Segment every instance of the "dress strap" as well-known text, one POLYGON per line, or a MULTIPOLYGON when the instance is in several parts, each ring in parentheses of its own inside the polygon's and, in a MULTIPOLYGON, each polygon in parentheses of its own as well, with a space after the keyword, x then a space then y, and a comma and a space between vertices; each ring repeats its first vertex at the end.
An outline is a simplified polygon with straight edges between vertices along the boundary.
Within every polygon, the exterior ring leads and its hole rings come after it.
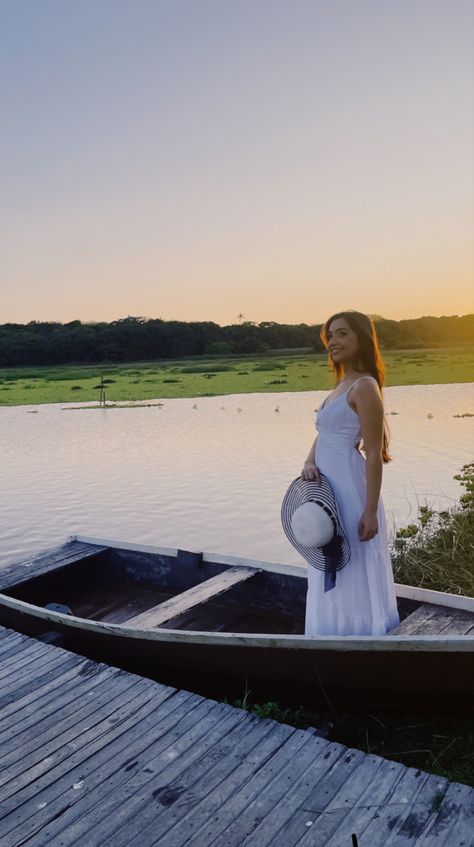
POLYGON ((367 374, 355 380, 350 386, 347 390, 346 394, 349 395, 349 394, 352 389, 357 383, 363 379, 369 378, 369 379, 373 380, 378 384, 377 380, 372 375, 368 374, 367 374))

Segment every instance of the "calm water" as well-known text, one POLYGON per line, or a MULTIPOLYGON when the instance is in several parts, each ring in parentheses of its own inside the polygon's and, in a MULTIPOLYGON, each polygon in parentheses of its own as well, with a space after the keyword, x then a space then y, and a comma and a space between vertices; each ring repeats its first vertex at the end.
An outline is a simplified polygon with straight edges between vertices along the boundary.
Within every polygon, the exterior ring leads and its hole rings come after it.
MULTIPOLYGON (((0 408, 0 567, 63 542, 68 534, 76 533, 140 543, 224 553, 274 561, 299 563, 299 557, 283 536, 279 519, 280 501, 291 479, 298 475, 314 436, 314 411, 328 393, 320 392, 257 394, 163 401, 163 407, 74 411, 64 405, 0 408)), ((474 418, 455 419, 454 415, 474 411, 474 388, 472 384, 388 387, 385 398, 394 462, 384 469, 383 496, 391 529, 416 519, 417 505, 426 502, 444 507, 458 499, 463 490, 452 478, 464 463, 473 460, 474 418)))

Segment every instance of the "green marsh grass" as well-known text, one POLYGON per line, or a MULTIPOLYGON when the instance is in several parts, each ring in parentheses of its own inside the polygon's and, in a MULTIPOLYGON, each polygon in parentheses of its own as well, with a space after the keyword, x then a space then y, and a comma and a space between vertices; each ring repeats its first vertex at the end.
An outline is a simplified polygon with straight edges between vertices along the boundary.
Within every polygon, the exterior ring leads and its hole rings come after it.
MULTIPOLYGON (((102 376, 106 380, 115 380, 107 386, 107 402, 142 401, 158 399, 208 396, 209 378, 211 373, 213 395, 283 391, 292 392, 330 389, 334 383, 328 368, 326 353, 277 356, 273 361, 271 356, 202 357, 154 362, 104 365, 33 367, 0 369, 0 405, 17 405, 70 402, 71 383, 81 387, 81 402, 98 402, 99 393, 96 386, 102 376), (286 383, 277 382, 284 377, 286 383), (171 377, 180 382, 170 382, 171 377)), ((388 351, 384 353, 387 369, 387 385, 434 384, 470 382, 474 371, 474 346, 466 348, 448 348, 420 351, 388 351)))

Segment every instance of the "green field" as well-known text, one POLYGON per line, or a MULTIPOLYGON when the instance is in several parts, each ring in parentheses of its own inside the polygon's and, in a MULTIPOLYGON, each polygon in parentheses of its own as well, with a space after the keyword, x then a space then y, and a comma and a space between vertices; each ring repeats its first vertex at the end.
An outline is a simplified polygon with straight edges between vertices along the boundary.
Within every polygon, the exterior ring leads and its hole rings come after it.
MULTIPOLYGON (((279 355, 208 358, 106 365, 31 367, 0 369, 0 405, 21 405, 74 402, 98 402, 100 377, 106 381, 106 401, 111 404, 132 401, 261 392, 288 392, 331 389, 333 378, 328 368, 326 354, 290 355, 279 355)), ((474 381, 474 345, 470 347, 386 352, 384 358, 387 369, 386 385, 438 384, 474 381)))

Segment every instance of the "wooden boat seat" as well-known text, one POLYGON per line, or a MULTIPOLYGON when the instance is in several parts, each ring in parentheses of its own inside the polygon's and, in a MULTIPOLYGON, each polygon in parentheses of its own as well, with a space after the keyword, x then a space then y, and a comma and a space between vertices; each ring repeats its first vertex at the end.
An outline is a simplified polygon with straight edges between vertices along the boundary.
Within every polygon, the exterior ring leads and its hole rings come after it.
POLYGON ((232 567, 209 579, 145 611, 122 622, 127 627, 149 628, 161 626, 170 620, 181 615, 196 606, 204 604, 209 600, 252 577, 261 571, 257 569, 236 566, 232 567))
POLYGON ((390 631, 389 635, 434 635, 438 634, 447 635, 461 635, 474 634, 474 613, 446 606, 424 603, 402 621, 399 626, 390 631))

